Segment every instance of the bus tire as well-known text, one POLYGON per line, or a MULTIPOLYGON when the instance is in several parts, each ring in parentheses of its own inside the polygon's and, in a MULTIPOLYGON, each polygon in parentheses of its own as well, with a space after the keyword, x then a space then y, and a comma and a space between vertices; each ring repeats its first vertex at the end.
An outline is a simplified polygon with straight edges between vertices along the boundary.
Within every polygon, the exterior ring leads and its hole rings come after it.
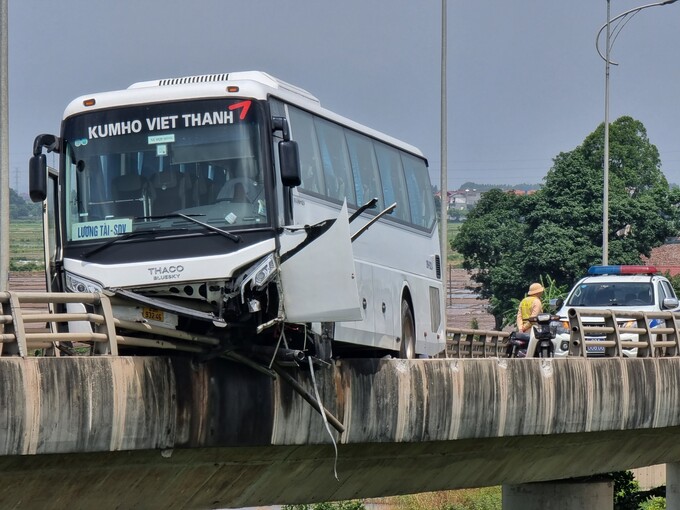
POLYGON ((406 300, 402 300, 401 307, 401 333, 400 358, 405 359, 415 359, 416 355, 415 348, 415 323, 413 313, 409 304, 406 300))

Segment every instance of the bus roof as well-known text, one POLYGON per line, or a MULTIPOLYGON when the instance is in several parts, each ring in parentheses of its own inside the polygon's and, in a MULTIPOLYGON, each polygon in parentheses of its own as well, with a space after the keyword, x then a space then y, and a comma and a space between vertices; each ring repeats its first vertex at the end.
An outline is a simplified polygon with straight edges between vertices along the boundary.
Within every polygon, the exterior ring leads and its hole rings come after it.
POLYGON ((64 118, 83 112, 129 105, 155 103, 185 99, 239 97, 251 97, 255 99, 266 100, 270 95, 297 106, 403 149, 416 155, 424 157, 419 149, 395 138, 360 124, 321 107, 318 99, 308 91, 260 71, 239 72, 192 76, 137 82, 122 90, 96 93, 78 97, 69 104, 64 113, 64 118), (94 101, 93 106, 84 106, 85 100, 94 101), (235 91, 228 91, 227 86, 236 87, 235 91))

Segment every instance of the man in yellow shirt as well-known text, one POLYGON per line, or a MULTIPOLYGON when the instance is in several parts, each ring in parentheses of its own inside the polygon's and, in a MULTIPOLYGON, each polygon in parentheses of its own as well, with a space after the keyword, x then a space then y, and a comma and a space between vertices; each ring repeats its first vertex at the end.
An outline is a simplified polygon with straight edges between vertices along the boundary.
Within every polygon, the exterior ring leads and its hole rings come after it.
POLYGON ((531 328, 531 324, 528 320, 529 317, 535 316, 543 311, 541 299, 545 288, 539 283, 532 283, 529 288, 527 295, 520 303, 518 308, 516 322, 518 332, 528 332, 531 328))

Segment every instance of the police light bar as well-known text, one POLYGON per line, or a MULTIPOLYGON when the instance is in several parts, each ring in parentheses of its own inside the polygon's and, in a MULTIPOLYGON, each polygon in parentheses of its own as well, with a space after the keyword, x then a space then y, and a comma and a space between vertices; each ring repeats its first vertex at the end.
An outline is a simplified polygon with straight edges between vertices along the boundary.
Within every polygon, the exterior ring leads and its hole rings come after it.
POLYGON ((631 265, 599 265, 597 266, 591 266, 588 270, 588 275, 623 275, 646 274, 654 274, 659 272, 655 266, 631 265))

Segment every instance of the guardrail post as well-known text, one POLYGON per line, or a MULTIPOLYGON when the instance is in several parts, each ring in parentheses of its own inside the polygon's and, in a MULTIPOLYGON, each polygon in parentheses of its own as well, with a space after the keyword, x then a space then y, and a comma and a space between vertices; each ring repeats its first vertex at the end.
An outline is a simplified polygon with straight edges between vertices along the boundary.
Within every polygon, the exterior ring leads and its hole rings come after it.
POLYGON ((460 358, 472 358, 472 351, 473 347, 472 344, 468 341, 468 337, 467 333, 462 332, 459 336, 459 342, 460 358))
POLYGON ((670 336, 670 340, 674 342, 674 347, 667 347, 665 353, 666 356, 677 356, 680 352, 680 340, 679 321, 675 313, 671 313, 671 319, 670 317, 671 326, 674 331, 670 336))
MULTIPOLYGON (((6 331, 4 324, 11 323, 11 316, 9 312, 9 299, 5 291, 0 294, 0 335, 4 335, 6 331)), ((0 356, 2 356, 4 342, 0 342, 0 356)))
POLYGON ((472 334, 472 339, 474 342, 476 337, 477 351, 478 357, 486 358, 486 340, 485 336, 477 334, 472 334))
POLYGON ((577 309, 572 308, 568 310, 568 315, 570 326, 570 347, 569 351, 570 355, 586 357, 587 355, 585 340, 585 336, 581 319, 581 317, 577 309))
POLYGON ((643 319, 645 326, 645 333, 638 335, 638 340, 641 342, 646 342, 647 347, 638 347, 637 357, 656 357, 657 353, 655 344, 655 340, 652 339, 652 335, 650 331, 650 325, 651 319, 647 315, 647 313, 643 313, 643 319))
POLYGON ((19 298, 15 292, 6 292, 9 296, 9 302, 10 314, 12 317, 12 324, 7 328, 15 337, 15 342, 8 344, 4 350, 8 355, 17 354, 22 357, 26 357, 28 353, 23 319, 21 313, 19 298))
POLYGON ((605 337, 606 341, 615 341, 615 347, 605 347, 605 356, 610 357, 622 357, 622 349, 618 326, 615 312, 609 312, 604 315, 604 321, 605 327, 612 328, 612 332, 606 332, 605 337))
POLYGON ((98 333, 102 333, 106 334, 108 341, 105 343, 94 342, 92 349, 94 354, 110 354, 116 356, 118 355, 118 350, 114 318, 110 301, 108 296, 98 292, 98 303, 95 308, 96 312, 100 314, 104 317, 104 323, 95 325, 94 331, 98 333))

